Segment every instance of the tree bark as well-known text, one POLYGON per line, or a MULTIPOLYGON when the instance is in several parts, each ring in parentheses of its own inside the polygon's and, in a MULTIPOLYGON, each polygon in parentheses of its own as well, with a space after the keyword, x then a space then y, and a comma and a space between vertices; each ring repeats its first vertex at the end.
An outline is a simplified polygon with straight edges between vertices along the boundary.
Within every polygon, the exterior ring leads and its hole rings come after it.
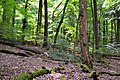
MULTIPOLYGON (((93 0, 91 0, 91 10, 92 16, 91 14, 92 18, 93 28, 93 32, 94 32, 94 19, 93 14, 94 16, 93 9, 93 0)), ((93 33, 92 38, 92 43, 93 47, 92 52, 94 52, 94 46, 95 44, 94 43, 95 39, 94 41, 95 37, 94 39, 94 33, 93 33)))
POLYGON ((80 42, 81 52, 84 59, 84 61, 83 62, 91 68, 93 68, 93 66, 90 56, 88 47, 88 43, 87 32, 87 22, 86 9, 86 0, 80 0, 80 42))
POLYGON ((120 15, 120 11, 118 11, 117 14, 117 31, 116 35, 117 33, 116 40, 118 42, 120 42, 120 17, 119 19, 120 15))
MULTIPOLYGON (((13 29, 14 28, 15 20, 16 8, 16 4, 14 4, 13 13, 12 24, 13 29)), ((15 2, 17 1, 15 0, 14 0, 15 2)))
POLYGON ((105 39, 106 34, 105 23, 105 19, 103 22, 103 45, 107 44, 106 43, 106 37, 105 39))
POLYGON ((98 49, 99 49, 99 37, 98 26, 97 13, 97 1, 95 0, 93 0, 94 6, 94 30, 95 42, 95 48, 98 49))
POLYGON ((111 43, 113 43, 113 20, 111 20, 111 43))
POLYGON ((22 41, 24 45, 24 39, 25 35, 24 32, 27 25, 27 10, 28 0, 26 0, 25 5, 25 13, 22 23, 23 21, 22 25, 23 23, 22 30, 23 34, 22 35, 22 41))
POLYGON ((42 0, 39 0, 39 4, 38 15, 38 20, 36 33, 39 34, 40 28, 41 30, 42 22, 42 0))
POLYGON ((48 15, 47 4, 47 0, 44 0, 45 12, 45 20, 44 33, 44 40, 43 47, 47 47, 48 43, 48 15))

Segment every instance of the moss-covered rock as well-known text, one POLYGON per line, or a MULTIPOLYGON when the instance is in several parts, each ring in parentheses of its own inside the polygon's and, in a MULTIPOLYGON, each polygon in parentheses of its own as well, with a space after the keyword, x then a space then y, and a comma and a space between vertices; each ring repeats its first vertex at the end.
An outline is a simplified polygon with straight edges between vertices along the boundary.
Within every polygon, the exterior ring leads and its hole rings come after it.
POLYGON ((30 73, 26 72, 24 73, 19 75, 15 80, 32 80, 32 75, 30 73))
POLYGON ((52 68, 44 68, 46 69, 40 68, 42 69, 35 70, 33 74, 32 73, 33 78, 37 77, 41 75, 51 73, 51 71, 55 70, 52 68))
POLYGON ((97 72, 93 70, 86 76, 89 78, 93 78, 93 80, 98 80, 97 76, 98 77, 99 76, 98 72, 97 72))
POLYGON ((90 72, 90 68, 85 64, 81 64, 81 66, 80 66, 83 72, 90 72))

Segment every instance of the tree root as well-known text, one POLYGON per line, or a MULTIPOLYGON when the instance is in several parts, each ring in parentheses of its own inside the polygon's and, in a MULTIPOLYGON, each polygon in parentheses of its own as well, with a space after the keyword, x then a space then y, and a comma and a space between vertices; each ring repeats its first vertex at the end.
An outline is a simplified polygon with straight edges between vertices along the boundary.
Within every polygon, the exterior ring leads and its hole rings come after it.
POLYGON ((99 72, 99 74, 107 74, 111 76, 120 76, 120 73, 115 73, 103 72, 99 72))

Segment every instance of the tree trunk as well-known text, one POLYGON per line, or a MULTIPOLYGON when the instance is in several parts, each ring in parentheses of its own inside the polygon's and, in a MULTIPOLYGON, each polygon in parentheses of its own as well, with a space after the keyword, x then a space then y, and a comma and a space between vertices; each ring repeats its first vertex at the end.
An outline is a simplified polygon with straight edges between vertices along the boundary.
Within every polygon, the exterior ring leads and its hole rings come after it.
POLYGON ((26 0, 25 5, 25 14, 23 20, 22 33, 23 31, 22 40, 22 41, 24 45, 24 40, 25 34, 24 33, 26 32, 24 32, 27 25, 27 10, 28 0, 26 0))
POLYGON ((113 41, 113 20, 111 20, 111 44, 113 41))
MULTIPOLYGON (((15 18, 16 8, 16 4, 14 4, 13 13, 12 24, 13 29, 14 27, 15 22, 15 18)), ((17 1, 15 0, 14 0, 15 2, 17 1)))
POLYGON ((94 30, 95 42, 95 48, 98 49, 99 47, 99 36, 98 36, 99 34, 98 30, 98 26, 97 13, 97 1, 96 0, 92 0, 94 1, 94 30))
POLYGON ((40 28, 41 30, 42 22, 42 0, 39 0, 39 4, 38 15, 38 20, 36 33, 39 34, 40 28))
MULTIPOLYGON (((91 0, 91 9, 92 16, 93 28, 93 32, 94 32, 94 19, 93 14, 94 16, 93 10, 93 6, 92 5, 93 5, 92 1, 94 0, 91 0)), ((95 46, 94 41, 94 33, 93 33, 92 38, 92 43, 93 47, 92 52, 94 52, 94 44, 95 46)))
POLYGON ((6 19, 7 15, 6 17, 7 13, 7 11, 5 7, 6 5, 6 0, 2 1, 3 3, 2 2, 3 6, 2 4, 3 9, 2 20, 2 24, 1 25, 3 26, 1 27, 0 28, 0 35, 1 33, 0 37, 2 37, 2 31, 3 33, 2 27, 3 27, 5 27, 6 19))
POLYGON ((107 44, 106 43, 106 40, 105 35, 106 37, 105 33, 106 35, 105 23, 105 19, 103 22, 103 45, 107 44))
POLYGON ((2 20, 2 24, 4 28, 6 22, 7 16, 6 3, 7 5, 6 0, 4 0, 3 3, 3 11, 2 20))
POLYGON ((108 44, 108 39, 109 41, 108 36, 109 36, 108 33, 108 20, 106 20, 106 26, 105 24, 106 29, 105 27, 106 31, 105 29, 106 33, 106 37, 105 35, 106 40, 106 44, 108 44))
POLYGON ((80 0, 80 42, 81 52, 84 59, 84 63, 88 65, 89 67, 93 68, 92 62, 90 56, 88 47, 88 43, 87 32, 87 22, 86 9, 86 0, 80 0))
POLYGON ((47 47, 48 43, 48 15, 47 4, 47 0, 44 0, 45 12, 45 20, 44 33, 44 40, 43 47, 47 47))
POLYGON ((119 19, 120 15, 120 11, 118 11, 117 16, 117 31, 116 35, 117 33, 116 41, 119 42, 120 42, 120 17, 119 19))
POLYGON ((60 27, 63 21, 65 13, 65 10, 69 0, 66 0, 66 1, 63 11, 62 17, 58 26, 56 30, 56 31, 54 42, 54 46, 56 43, 57 38, 60 28, 60 27))

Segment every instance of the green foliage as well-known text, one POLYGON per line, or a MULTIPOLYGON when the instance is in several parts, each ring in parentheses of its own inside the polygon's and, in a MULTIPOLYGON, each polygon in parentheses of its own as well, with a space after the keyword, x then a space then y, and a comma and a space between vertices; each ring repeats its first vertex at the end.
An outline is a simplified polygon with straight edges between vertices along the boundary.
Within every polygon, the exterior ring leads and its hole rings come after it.
POLYGON ((99 75, 99 73, 93 70, 87 75, 87 78, 93 78, 93 80, 100 80, 97 78, 99 75))
MULTIPOLYGON (((27 11, 25 11, 25 0, 9 0, 5 2, 7 3, 3 3, 4 0, 1 0, 0 3, 0 29, 1 34, 0 34, 3 38, 14 39, 20 41, 22 41, 22 36, 25 35, 25 41, 33 41, 33 42, 37 41, 39 45, 43 43, 44 36, 43 38, 44 28, 44 15, 45 17, 44 10, 44 5, 43 7, 42 14, 43 14, 42 18, 42 22, 41 31, 40 29, 38 35, 36 35, 37 23, 38 18, 36 17, 38 16, 39 0, 29 0, 28 3, 27 11), (22 25, 23 27, 22 21, 25 16, 27 17, 27 26, 24 33, 22 31, 22 25), (14 28, 12 23, 12 21, 14 17, 15 19, 14 28), (3 14, 7 16, 3 23, 3 14), (14 13, 14 6, 15 8, 15 16, 14 13), (4 14, 4 10, 6 11, 5 14, 4 14)), ((79 26, 78 14, 79 16, 79 0, 70 0, 66 8, 66 10, 65 17, 61 26, 60 32, 58 36, 57 46, 58 45, 63 46, 71 48, 71 44, 75 43, 76 33, 78 30, 78 35, 77 37, 79 41, 79 28, 77 29, 75 28, 79 26)), ((110 21, 118 18, 116 17, 118 16, 113 16, 120 12, 120 1, 118 0, 98 0, 97 2, 97 6, 98 12, 97 10, 98 16, 98 18, 100 22, 99 24, 100 26, 100 34, 101 38, 100 39, 100 44, 103 43, 102 38, 104 38, 108 37, 109 38, 105 40, 108 44, 110 41, 111 22, 110 21), (109 21, 108 22, 108 33, 104 36, 102 36, 103 34, 103 28, 105 27, 102 22, 105 20, 109 21)), ((48 37, 50 45, 52 45, 53 44, 57 26, 58 26, 62 15, 64 5, 66 0, 48 0, 48 24, 49 35, 48 37), (60 4, 60 5, 57 9, 56 7, 60 4)), ((91 1, 89 0, 87 2, 87 12, 88 30, 90 46, 90 50, 93 50, 93 36, 94 38, 93 31, 93 25, 92 16, 91 5, 91 1)), ((115 35, 115 30, 113 30, 112 34, 115 35)), ((118 51, 119 49, 115 50, 118 51)), ((112 37, 115 38, 114 36, 112 37)), ((81 41, 77 42, 78 43, 81 41)))
POLYGON ((50 58, 51 58, 55 60, 60 60, 67 61, 71 61, 76 62, 81 61, 80 57, 77 56, 73 54, 70 54, 69 52, 62 49, 53 49, 55 50, 51 49, 50 48, 49 53, 50 58))
POLYGON ((117 48, 117 44, 118 46, 119 44, 112 43, 107 45, 106 45, 102 47, 98 50, 95 52, 103 54, 107 54, 120 55, 120 50, 119 45, 117 48))
POLYGON ((60 80, 67 80, 65 76, 60 76, 60 80))
POLYGON ((53 71, 53 68, 46 68, 46 66, 44 70, 43 68, 41 69, 35 70, 33 74, 32 75, 33 78, 37 77, 44 74, 51 73, 49 72, 53 71))

